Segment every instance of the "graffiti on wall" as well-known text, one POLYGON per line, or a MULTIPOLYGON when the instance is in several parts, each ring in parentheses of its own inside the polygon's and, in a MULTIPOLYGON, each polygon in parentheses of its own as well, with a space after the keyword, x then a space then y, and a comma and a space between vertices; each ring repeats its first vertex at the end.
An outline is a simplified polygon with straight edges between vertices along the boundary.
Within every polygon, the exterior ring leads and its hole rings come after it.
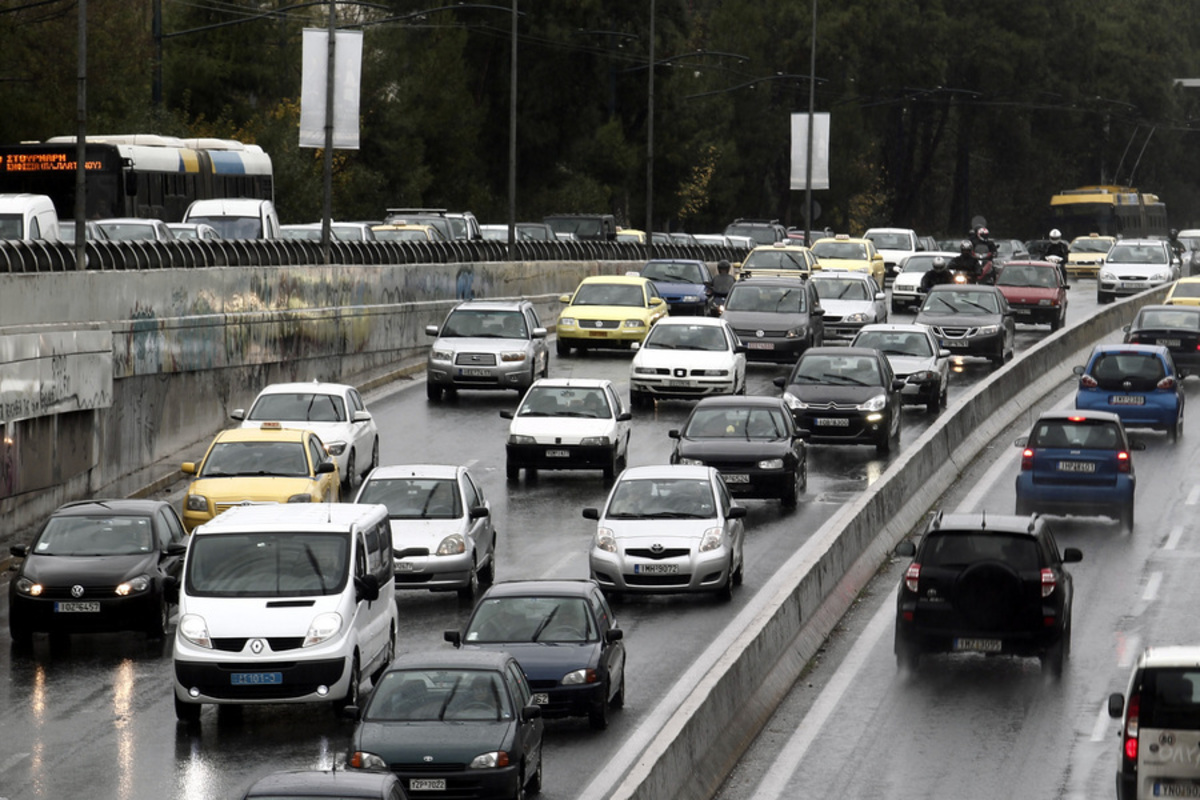
POLYGON ((112 334, 108 331, 81 330, 70 332, 51 332, 40 334, 17 334, 0 337, 0 422, 12 422, 74 411, 104 408, 111 406, 113 390, 112 334))

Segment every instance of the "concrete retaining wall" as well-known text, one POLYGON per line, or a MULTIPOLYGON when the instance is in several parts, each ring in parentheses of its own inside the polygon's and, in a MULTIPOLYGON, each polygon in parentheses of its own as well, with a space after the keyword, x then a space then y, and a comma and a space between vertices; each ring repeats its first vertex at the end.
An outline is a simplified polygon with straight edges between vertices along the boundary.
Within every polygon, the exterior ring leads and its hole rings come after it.
POLYGON ((890 555, 897 542, 910 532, 985 446, 1044 395, 1072 378, 1071 367, 1082 362, 1094 344, 1129 322, 1141 305, 1162 301, 1166 289, 1152 291, 1101 310, 1083 322, 1052 335, 977 386, 915 441, 857 501, 841 510, 808 540, 771 581, 779 590, 772 596, 760 595, 746 612, 739 637, 695 683, 695 688, 648 747, 639 752, 633 765, 611 797, 657 800, 711 797, 860 591, 890 555))

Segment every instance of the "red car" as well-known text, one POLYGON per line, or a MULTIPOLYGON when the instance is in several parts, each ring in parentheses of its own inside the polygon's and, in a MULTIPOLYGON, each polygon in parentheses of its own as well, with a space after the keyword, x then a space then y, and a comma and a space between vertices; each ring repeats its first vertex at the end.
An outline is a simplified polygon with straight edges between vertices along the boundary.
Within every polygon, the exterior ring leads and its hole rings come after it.
POLYGON ((1067 309, 1067 290, 1069 286, 1065 284, 1059 268, 1048 261, 1007 261, 997 276, 995 286, 999 288, 1011 307, 1016 322, 1027 324, 1049 324, 1053 332, 1065 325, 1067 309))

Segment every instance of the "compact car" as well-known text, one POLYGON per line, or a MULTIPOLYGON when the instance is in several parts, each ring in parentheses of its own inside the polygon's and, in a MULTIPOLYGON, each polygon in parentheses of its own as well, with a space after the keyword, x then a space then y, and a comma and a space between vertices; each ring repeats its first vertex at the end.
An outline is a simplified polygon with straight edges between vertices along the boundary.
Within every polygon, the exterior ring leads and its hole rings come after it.
POLYGON ((864 325, 887 322, 888 316, 886 297, 880 283, 865 273, 838 271, 823 269, 812 277, 812 283, 821 301, 821 305, 824 310, 823 321, 824 339, 850 341, 864 325))
POLYGON ((982 285, 947 285, 934 286, 928 293, 917 314, 916 323, 929 326, 941 345, 957 356, 975 356, 987 358, 997 365, 1001 365, 1013 356, 1015 343, 1015 320, 1007 300, 997 287, 982 285))
POLYGON ((1097 282, 1097 303, 1111 303, 1116 297, 1132 295, 1179 279, 1179 265, 1173 261, 1169 245, 1166 241, 1155 239, 1122 239, 1113 244, 1099 270, 1097 282))
POLYGON ((592 276, 584 279, 573 294, 560 296, 560 300, 566 307, 560 312, 557 322, 556 350, 559 356, 568 356, 572 348, 582 351, 591 348, 629 348, 633 342, 641 342, 654 324, 668 314, 669 308, 653 282, 640 276, 592 276))
POLYGON ((648 406, 657 398, 693 399, 713 395, 744 394, 746 390, 746 358, 743 347, 727 321, 717 318, 701 317, 697 318, 668 318, 655 325, 637 351, 632 361, 630 375, 630 405, 635 408, 648 406))
POLYGON ((924 295, 920 289, 924 274, 931 269, 935 258, 942 258, 947 265, 957 256, 958 252, 921 252, 905 258, 900 262, 891 286, 891 311, 896 312, 921 305, 924 295))
POLYGON ((885 355, 897 379, 905 382, 900 397, 904 404, 924 405, 929 413, 935 413, 946 406, 949 381, 951 352, 940 345, 927 326, 914 324, 865 325, 850 346, 877 349, 885 355))
POLYGON ((158 219, 136 218, 111 218, 96 220, 96 224, 104 233, 107 239, 111 241, 138 241, 169 242, 175 240, 175 236, 164 221, 158 219))
POLYGON ((800 354, 810 347, 824 344, 824 311, 818 294, 810 281, 795 278, 751 277, 737 282, 730 291, 721 316, 730 326, 744 348, 747 361, 781 362, 792 364, 800 354))
POLYGON ((799 278, 810 276, 814 270, 819 268, 815 257, 809 249, 801 244, 791 240, 784 240, 772 244, 756 246, 742 261, 738 275, 742 279, 753 277, 799 278))
POLYGON ((644 264, 640 276, 653 281, 660 296, 665 300, 672 315, 702 315, 708 312, 709 300, 709 287, 712 281, 712 275, 706 263, 700 260, 680 259, 653 259, 644 264))
POLYGON ((1070 287, 1064 283, 1060 269, 1052 263, 1033 261, 1012 261, 1003 265, 996 278, 995 285, 1005 297, 1017 323, 1030 324, 1048 324, 1053 332, 1065 326, 1068 304, 1067 291, 1070 287))
POLYGON ((817 259, 819 270, 839 270, 863 272, 871 276, 880 287, 885 286, 886 270, 883 257, 876 249, 875 244, 868 238, 852 238, 844 234, 839 234, 835 236, 818 239, 812 244, 812 253, 817 259))
MULTIPOLYGON (((1200 276, 1183 277, 1176 281, 1169 291, 1164 301, 1165 305, 1184 306, 1200 306, 1200 276)), ((1193 252, 1200 253, 1200 249, 1193 252)))
POLYGON ((1096 275, 1101 267, 1108 252, 1116 241, 1116 237, 1110 236, 1102 236, 1096 233, 1074 238, 1069 245, 1067 268, 1068 274, 1096 275))
POLYGON ((1148 428, 1165 431, 1173 443, 1183 432, 1185 397, 1181 377, 1167 348, 1160 345, 1116 344, 1101 344, 1094 347, 1086 365, 1074 367, 1079 380, 1075 401, 1076 408, 1088 411, 1108 411, 1120 417, 1125 427, 1148 428))
POLYGON ((537 379, 549 376, 549 350, 546 330, 530 301, 472 300, 455 305, 440 326, 426 326, 426 336, 435 337, 428 354, 426 373, 426 392, 429 400, 439 401, 444 394, 452 396, 459 390, 470 389, 494 390, 507 389, 523 392, 537 379))
POLYGON ((1125 343, 1160 345, 1168 349, 1181 378, 1200 370, 1200 306, 1174 305, 1144 305, 1129 325, 1123 326, 1125 343))

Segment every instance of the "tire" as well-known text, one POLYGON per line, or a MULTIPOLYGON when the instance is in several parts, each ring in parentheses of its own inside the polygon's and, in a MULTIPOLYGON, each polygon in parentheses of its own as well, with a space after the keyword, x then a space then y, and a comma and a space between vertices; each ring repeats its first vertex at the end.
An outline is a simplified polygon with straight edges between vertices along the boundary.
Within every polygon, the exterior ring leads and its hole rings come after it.
POLYGON ((356 471, 357 466, 355 449, 352 446, 347 461, 346 472, 343 481, 343 490, 347 495, 351 495, 357 486, 359 477, 356 471))
POLYGON ((367 471, 363 473, 363 477, 364 477, 379 466, 379 440, 376 436, 373 442, 371 460, 367 471))
POLYGON ((522 767, 518 776, 517 786, 514 795, 512 796, 512 800, 525 800, 526 794, 526 782, 527 784, 524 767, 522 767))
POLYGON ((898 669, 911 672, 916 672, 919 667, 921 653, 920 646, 897 637, 895 644, 895 652, 898 669))
POLYGON ((1114 296, 1110 294, 1105 293, 1098 291, 1097 294, 1097 300, 1098 304, 1105 304, 1113 302, 1114 296))
POLYGON ((898 448, 900 434, 899 425, 898 421, 894 435, 891 431, 890 424, 892 420, 889 420, 889 427, 885 434, 884 438, 880 439, 876 444, 876 450, 877 454, 887 454, 898 448))
POLYGON ((726 582, 722 587, 717 590, 717 597, 722 602, 730 602, 733 598, 733 592, 735 585, 733 570, 731 568, 726 582))
POLYGON ((571 346, 561 338, 556 338, 556 352, 559 357, 566 357, 570 355, 571 350, 571 346))
POLYGON ((506 476, 509 481, 515 481, 519 480, 520 474, 520 467, 517 466, 510 463, 506 463, 506 476))
POLYGON ((1064 308, 1062 312, 1058 317, 1051 321, 1050 326, 1051 331, 1054 332, 1060 330, 1065 324, 1065 319, 1066 309, 1064 308))
POLYGON ((483 569, 479 571, 479 581, 481 585, 490 585, 494 583, 495 579, 495 561, 496 557, 494 549, 489 556, 487 564, 483 569))
POLYGON ((975 562, 960 573, 951 590, 951 600, 953 607, 959 611, 966 624, 972 628, 988 630, 1002 630, 1014 625, 1014 616, 1019 614, 1023 604, 1023 585, 1021 577, 1011 565, 1001 561, 988 560, 975 562))
POLYGON ((1065 639, 1068 635, 1068 631, 1064 631, 1063 638, 1051 646, 1040 658, 1043 673, 1050 675, 1055 678, 1061 678, 1065 665, 1067 646, 1065 639))
POLYGON ((439 386, 427 381, 426 390, 427 400, 434 402, 439 402, 442 398, 443 390, 439 386))
POLYGON ((613 695, 610 701, 610 706, 615 709, 620 709, 624 707, 625 703, 625 672, 624 665, 622 665, 622 671, 620 683, 617 690, 613 695))
POLYGON ((612 481, 620 470, 618 462, 620 460, 618 455, 616 446, 614 444, 614 449, 608 463, 602 469, 604 481, 612 481))
POLYGON ((9 625, 10 635, 14 646, 23 649, 27 649, 32 646, 32 641, 33 633, 32 629, 14 619, 10 608, 10 616, 9 625))
POLYGON ((1121 526, 1125 531, 1132 533, 1134 529, 1134 506, 1132 502, 1120 509, 1118 518, 1121 526))
POLYGON ((636 409, 643 409, 651 406, 652 402, 647 394, 643 392, 635 392, 631 390, 630 395, 630 406, 636 409))
POLYGON ((737 568, 731 576, 733 586, 737 587, 742 585, 744 580, 744 555, 737 568))
POLYGON ((526 792, 530 795, 534 795, 541 792, 543 783, 543 767, 544 759, 539 756, 539 759, 537 768, 526 784, 526 792))
POLYGON ((394 628, 389 631, 389 642, 385 650, 382 662, 376 669, 371 676, 372 684, 377 684, 379 680, 390 664, 395 658, 396 652, 396 632, 394 628))
POLYGON ((195 724, 200 722, 202 708, 202 704, 196 703, 187 703, 180 701, 176 696, 174 699, 175 712, 177 720, 189 724, 195 724))
POLYGON ((360 698, 361 668, 358 654, 354 653, 352 660, 349 685, 345 696, 332 701, 333 710, 339 714, 350 705, 358 706, 360 698))
POLYGON ((798 465, 793 477, 794 478, 781 498, 781 503, 784 508, 795 508, 798 504, 799 495, 806 489, 807 478, 806 473, 806 461, 798 465))
POLYGON ((928 414, 935 415, 940 411, 944 394, 944 390, 939 383, 930 393, 926 400, 926 410, 928 414))
POLYGON ((593 703, 589 709, 588 715, 589 723, 592 729, 597 731, 604 730, 608 727, 609 717, 608 713, 609 709, 609 704, 607 698, 602 698, 600 701, 593 703))
POLYGON ((148 638, 152 640, 160 640, 164 638, 169 624, 169 620, 170 608, 164 597, 160 596, 157 604, 156 613, 147 618, 145 632, 148 638))
POLYGON ((890 303, 891 313, 897 313, 901 312, 902 308, 900 304, 894 299, 890 303))
POLYGON ((479 593, 480 580, 477 565, 473 563, 469 572, 467 583, 465 586, 457 590, 458 598, 464 602, 473 602, 479 593))
POLYGON ((1184 423, 1184 414, 1181 406, 1176 423, 1168 432, 1169 441, 1173 444, 1178 442, 1183 433, 1184 423))

